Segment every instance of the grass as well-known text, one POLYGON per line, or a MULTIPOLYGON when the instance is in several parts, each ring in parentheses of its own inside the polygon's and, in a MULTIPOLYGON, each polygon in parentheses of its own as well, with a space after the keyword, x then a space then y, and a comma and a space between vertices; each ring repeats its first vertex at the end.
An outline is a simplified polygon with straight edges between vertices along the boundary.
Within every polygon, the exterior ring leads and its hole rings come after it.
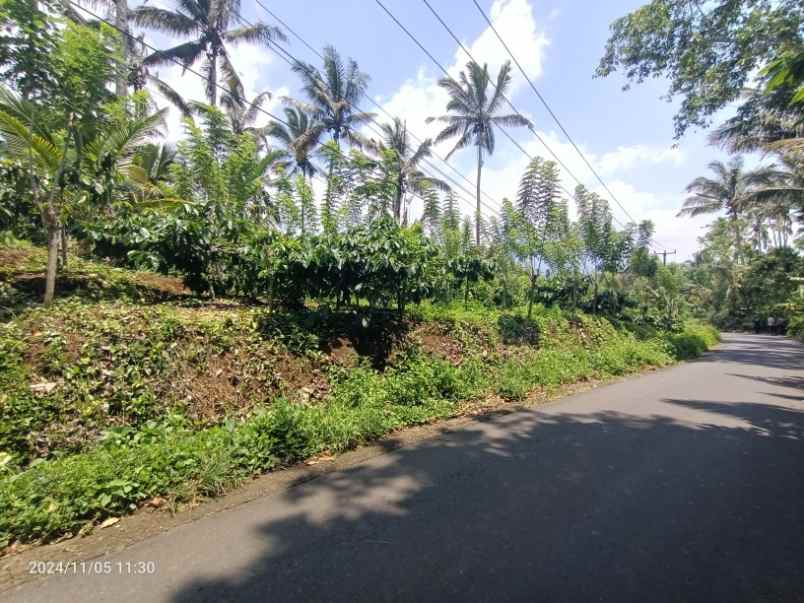
MULTIPOLYGON (((230 303, 200 304, 180 298, 142 303, 126 297, 110 299, 77 291, 48 309, 27 305, 0 326, 0 547, 16 542, 44 541, 85 531, 104 518, 130 513, 157 496, 180 502, 221 494, 247 478, 324 452, 340 452, 400 428, 457 415, 471 402, 495 395, 510 401, 524 400, 534 390, 551 390, 575 382, 621 375, 695 355, 716 341, 716 331, 692 322, 681 332, 640 340, 600 318, 539 308, 530 321, 520 313, 476 308, 423 306, 405 322, 382 314, 335 314, 322 311, 278 315, 230 303)), ((76 281, 109 269, 101 264, 76 262, 76 281)), ((143 276, 122 271, 114 278, 135 281, 143 276)), ((18 282, 6 272, 6 284, 18 282)))

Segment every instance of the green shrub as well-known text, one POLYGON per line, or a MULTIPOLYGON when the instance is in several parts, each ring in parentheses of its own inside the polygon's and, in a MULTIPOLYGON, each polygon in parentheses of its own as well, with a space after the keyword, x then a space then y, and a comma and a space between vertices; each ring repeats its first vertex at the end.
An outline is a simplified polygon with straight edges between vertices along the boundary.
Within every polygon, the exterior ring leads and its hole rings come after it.
POLYGON ((691 321, 685 324, 681 332, 668 335, 667 340, 672 355, 677 359, 682 360, 694 358, 699 356, 710 348, 718 343, 720 339, 719 334, 714 327, 701 323, 691 321))

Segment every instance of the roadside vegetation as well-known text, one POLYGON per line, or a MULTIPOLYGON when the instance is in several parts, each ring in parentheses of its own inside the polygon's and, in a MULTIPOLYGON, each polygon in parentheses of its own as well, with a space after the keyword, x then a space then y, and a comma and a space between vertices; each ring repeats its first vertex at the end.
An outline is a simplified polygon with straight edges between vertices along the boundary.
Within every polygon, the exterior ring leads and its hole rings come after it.
MULTIPOLYGON (((0 18, 11 25, 0 32, 0 158, 0 546, 43 541, 90 531, 98 522, 147 506, 172 507, 222 493, 253 475, 320 454, 336 453, 398 429, 492 405, 543 399, 572 384, 596 382, 698 356, 719 339, 714 327, 761 327, 772 316, 799 333, 804 326, 795 275, 803 275, 794 225, 801 220, 800 139, 787 135, 761 146, 785 164, 747 173, 739 162, 712 165, 714 177, 691 182, 684 213, 719 212, 693 262, 665 264, 658 256, 652 222, 620 224, 603 196, 580 185, 569 195, 558 164, 535 156, 507 197, 488 210, 481 178, 499 128, 533 127, 526 118, 503 110, 512 70, 470 62, 456 80, 441 80, 450 101, 434 119, 444 124, 436 140, 417 140, 402 117, 371 127, 380 118, 361 109, 371 79, 356 62, 325 46, 320 65, 293 63, 298 89, 274 115, 261 112, 269 92, 248 100, 226 47, 244 41, 268 46, 286 42, 283 30, 260 23, 239 27, 235 2, 181 3, 174 10, 116 2, 113 16, 99 23, 71 2, 7 0, 0 5, 0 18), (432 174, 433 146, 445 142, 476 160, 476 179, 467 199, 461 182, 432 174), (185 99, 158 78, 157 66, 172 61, 204 68, 185 77, 204 77, 207 102, 185 99), (178 45, 159 53, 125 32, 172 32, 178 45), (167 110, 183 114, 183 133, 176 146, 162 143, 167 110)), ((643 17, 617 23, 600 73, 662 54, 645 47, 640 31, 659 26, 643 17)), ((791 93, 776 109, 798 120, 801 73, 787 53, 765 76, 769 94, 791 93)), ((680 127, 706 118, 693 98, 680 127)), ((797 51, 783 22, 785 52, 797 51)), ((770 43, 764 50, 768 60, 780 49, 770 43)))
POLYGON ((707 233, 700 240, 700 250, 688 265, 691 300, 709 320, 723 328, 790 334, 804 339, 804 261, 800 253, 804 243, 804 40, 804 6, 796 0, 783 0, 778 2, 720 1, 703 5, 697 2, 653 0, 615 21, 596 75, 605 77, 619 71, 632 84, 655 78, 666 79, 668 96, 679 101, 674 123, 678 140, 690 129, 711 127, 710 142, 733 156, 728 162, 714 161, 702 175, 687 185, 689 196, 678 215, 714 215, 707 233), (720 123, 713 122, 719 111, 736 107, 731 117, 720 123))
MULTIPOLYGON (((399 428, 459 414, 479 405, 544 396, 568 384, 599 381, 697 355, 717 341, 716 331, 690 321, 669 331, 641 328, 637 335, 601 316, 539 305, 528 320, 526 306, 502 310, 477 303, 421 304, 400 318, 397 313, 364 307, 338 311, 330 306, 281 311, 228 299, 209 300, 190 295, 178 279, 110 267, 105 263, 76 259, 63 278, 77 287, 49 307, 36 305, 19 307, 0 329, 0 385, 3 391, 0 409, 0 509, 0 542, 43 540, 88 530, 96 522, 148 505, 171 506, 222 493, 248 477, 319 454, 340 452, 399 428)), ((2 275, 8 289, 41 271, 47 258, 44 250, 20 242, 1 248, 0 255, 19 267, 2 275)))

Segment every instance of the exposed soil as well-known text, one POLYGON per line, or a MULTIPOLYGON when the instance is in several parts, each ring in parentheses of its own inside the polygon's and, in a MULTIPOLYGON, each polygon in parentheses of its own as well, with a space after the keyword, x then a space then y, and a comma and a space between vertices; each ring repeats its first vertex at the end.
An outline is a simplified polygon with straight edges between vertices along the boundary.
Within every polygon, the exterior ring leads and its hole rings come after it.
POLYGON ((422 348, 425 352, 434 356, 448 361, 454 365, 459 365, 463 359, 464 355, 462 346, 453 338, 443 332, 443 328, 439 325, 435 324, 425 324, 413 334, 418 338, 422 348))

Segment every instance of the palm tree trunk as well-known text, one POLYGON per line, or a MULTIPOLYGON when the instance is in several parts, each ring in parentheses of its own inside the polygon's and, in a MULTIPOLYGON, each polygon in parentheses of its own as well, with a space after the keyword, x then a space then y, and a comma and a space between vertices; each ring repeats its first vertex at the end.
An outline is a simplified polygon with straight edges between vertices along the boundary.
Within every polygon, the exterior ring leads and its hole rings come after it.
MULTIPOLYGON (((70 136, 65 141, 58 169, 46 202, 43 213, 43 220, 47 229, 48 251, 47 264, 45 278, 45 287, 44 304, 49 305, 54 300, 56 277, 58 262, 60 234, 61 228, 58 209, 56 203, 56 193, 61 194, 60 184, 65 173, 70 136)), ((69 119, 70 127, 73 122, 72 113, 69 119)))
POLYGON ((61 270, 63 271, 67 269, 68 257, 68 236, 66 228, 62 225, 60 229, 59 235, 60 245, 60 252, 61 270))
POLYGON ((402 223, 402 214, 403 190, 403 177, 400 169, 400 173, 398 177, 396 195, 394 207, 394 216, 397 223, 400 224, 402 223))
POLYGON ((208 95, 210 103, 213 107, 217 105, 217 49, 213 46, 207 56, 207 58, 209 65, 208 88, 208 95))
MULTIPOLYGON (((331 229, 332 225, 332 218, 333 182, 336 157, 333 154, 330 158, 328 169, 327 184, 324 207, 322 213, 322 228, 327 231, 331 229)), ((335 143, 336 147, 340 152, 339 132, 333 132, 333 140, 335 143)))
MULTIPOLYGON (((56 277, 58 264, 59 240, 59 227, 54 215, 48 218, 47 231, 48 249, 45 282, 44 304, 47 305, 51 304, 54 298, 56 277)), ((50 210, 48 210, 47 214, 50 214, 50 210)))
POLYGON ((735 261, 738 265, 740 262, 740 251, 742 242, 741 239, 741 235, 738 220, 738 215, 736 210, 732 209, 729 213, 730 213, 730 219, 733 231, 735 243, 735 261))
MULTIPOLYGON (((300 226, 301 234, 303 238, 306 234, 306 208, 302 197, 300 196, 299 210, 300 226)), ((302 173, 302 178, 306 181, 306 174, 302 173)))
POLYGON ((129 19, 129 9, 127 0, 114 0, 115 14, 114 22, 116 27, 122 32, 122 66, 118 70, 115 80, 115 93, 117 97, 123 97, 127 96, 128 90, 128 78, 130 66, 129 62, 132 54, 132 44, 130 36, 129 19))
POLYGON ((483 162, 482 155, 482 147, 478 144, 478 157, 476 195, 476 215, 475 219, 476 223, 476 246, 480 246, 481 215, 481 174, 483 162))

